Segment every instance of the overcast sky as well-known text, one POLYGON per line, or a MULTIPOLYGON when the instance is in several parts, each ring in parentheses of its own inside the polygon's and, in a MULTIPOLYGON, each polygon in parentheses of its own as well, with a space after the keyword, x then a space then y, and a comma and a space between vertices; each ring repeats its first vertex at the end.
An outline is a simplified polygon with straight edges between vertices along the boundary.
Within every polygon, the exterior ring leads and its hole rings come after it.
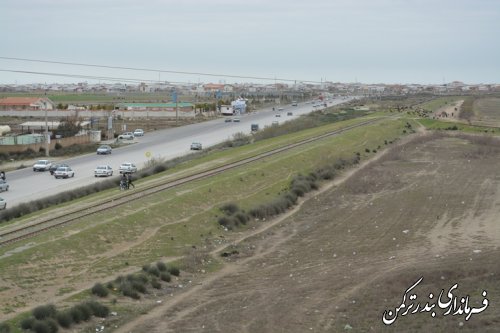
MULTIPOLYGON (((375 83, 440 83, 458 80, 467 83, 500 83, 500 0, 206 0, 0 0, 0 57, 6 57, 154 69, 149 72, 60 65, 0 59, 0 70, 43 72, 181 82, 248 82, 257 80, 248 78, 162 73, 157 70, 203 73, 296 80, 375 83)), ((0 83, 63 82, 96 81, 73 77, 69 78, 0 71, 0 83)))

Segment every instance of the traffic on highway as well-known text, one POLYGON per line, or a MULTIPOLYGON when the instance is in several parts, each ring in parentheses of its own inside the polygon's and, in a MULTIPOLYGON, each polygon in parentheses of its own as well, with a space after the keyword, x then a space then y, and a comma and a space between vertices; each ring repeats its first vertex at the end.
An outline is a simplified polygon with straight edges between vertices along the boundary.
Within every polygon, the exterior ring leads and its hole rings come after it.
MULTIPOLYGON (((204 149, 232 138, 235 133, 251 134, 252 129, 275 125, 305 114, 324 108, 324 104, 302 103, 293 102, 297 106, 289 105, 263 109, 256 112, 230 116, 185 126, 151 132, 137 131, 132 139, 124 137, 123 141, 131 142, 123 147, 108 150, 102 143, 97 152, 61 160, 56 160, 49 157, 44 161, 22 169, 8 172, 7 177, 9 189, 1 194, 8 207, 46 197, 101 181, 110 177, 118 177, 120 166, 127 162, 139 170, 152 158, 171 159, 192 152, 193 147, 197 149, 204 149), (54 165, 58 166, 51 174, 50 167, 54 165), (97 166, 110 167, 104 170, 97 166)), ((344 103, 351 99, 342 98, 328 100, 328 106, 344 103)))

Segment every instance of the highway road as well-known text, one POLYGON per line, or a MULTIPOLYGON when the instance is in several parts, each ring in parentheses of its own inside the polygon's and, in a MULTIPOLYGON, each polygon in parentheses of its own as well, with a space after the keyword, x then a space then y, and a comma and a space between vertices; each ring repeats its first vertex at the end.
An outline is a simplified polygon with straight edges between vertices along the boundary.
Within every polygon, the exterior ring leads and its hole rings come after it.
MULTIPOLYGON (((109 164, 114 170, 114 177, 119 174, 117 169, 122 162, 133 162, 140 168, 148 161, 147 152, 153 157, 169 159, 189 153, 191 142, 196 141, 202 143, 204 148, 220 143, 231 138, 235 134, 241 132, 246 134, 250 133, 251 124, 257 123, 261 129, 267 126, 271 126, 274 121, 281 123, 301 115, 320 109, 311 103, 301 103, 297 106, 285 105, 281 111, 274 111, 270 108, 262 109, 257 112, 234 116, 240 119, 240 122, 224 122, 225 117, 195 124, 147 133, 142 137, 135 138, 133 143, 113 150, 111 155, 88 154, 58 161, 70 165, 75 172, 75 177, 68 179, 56 179, 47 172, 34 172, 31 167, 24 169, 7 172, 7 181, 10 186, 9 192, 1 192, 0 196, 7 200, 7 209, 16 205, 84 186, 106 178, 95 178, 93 173, 96 166, 102 164, 109 164), (293 112, 293 116, 287 116, 287 112, 293 112), (275 116, 280 113, 280 117, 275 116)), ((338 98, 328 101, 328 106, 344 103, 350 100, 338 98)))

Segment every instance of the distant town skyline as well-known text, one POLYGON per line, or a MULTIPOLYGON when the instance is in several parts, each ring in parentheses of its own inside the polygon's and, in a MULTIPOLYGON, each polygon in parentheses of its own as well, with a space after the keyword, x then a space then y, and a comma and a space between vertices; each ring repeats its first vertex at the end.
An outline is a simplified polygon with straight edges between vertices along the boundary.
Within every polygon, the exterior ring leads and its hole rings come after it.
POLYGON ((496 35, 500 29, 500 2, 493 0, 470 1, 466 0, 312 0, 307 2, 292 0, 249 1, 237 0, 162 0, 84 0, 3 0, 0 5, 0 29, 3 36, 0 57, 0 84, 110 82, 104 77, 129 79, 135 81, 241 83, 245 82, 268 83, 279 80, 378 84, 440 84, 460 81, 469 84, 500 84, 500 49, 496 35), (15 58, 133 68, 152 69, 147 71, 15 60, 5 58, 15 58), (41 75, 36 73, 51 73, 64 75, 41 75), (263 81, 250 78, 267 78, 263 81))

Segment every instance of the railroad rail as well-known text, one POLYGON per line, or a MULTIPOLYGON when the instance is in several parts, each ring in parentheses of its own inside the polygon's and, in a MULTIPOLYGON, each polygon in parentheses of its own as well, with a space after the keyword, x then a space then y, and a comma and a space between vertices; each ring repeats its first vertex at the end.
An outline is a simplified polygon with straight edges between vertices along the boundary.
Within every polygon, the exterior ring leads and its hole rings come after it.
POLYGON ((379 121, 384 118, 376 118, 352 125, 293 143, 262 153, 233 162, 216 167, 194 174, 152 185, 132 192, 127 192, 124 196, 111 198, 93 206, 80 207, 74 210, 57 216, 53 216, 40 220, 35 223, 4 232, 0 232, 0 247, 12 243, 35 236, 51 229, 63 226, 79 219, 113 208, 123 205, 138 199, 194 181, 210 177, 221 173, 228 170, 233 169, 300 146, 326 138, 359 127, 365 126, 379 121))

